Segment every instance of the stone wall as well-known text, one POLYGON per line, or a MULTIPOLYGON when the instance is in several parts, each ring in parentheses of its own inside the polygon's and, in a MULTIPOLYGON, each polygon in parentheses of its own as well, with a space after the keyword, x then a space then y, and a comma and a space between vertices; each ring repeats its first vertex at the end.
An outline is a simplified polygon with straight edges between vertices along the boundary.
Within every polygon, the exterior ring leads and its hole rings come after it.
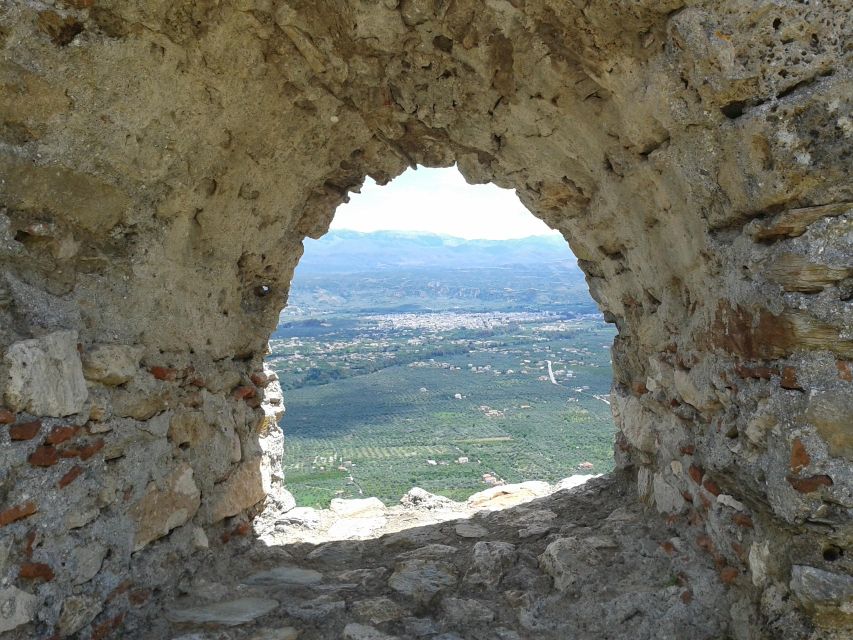
POLYGON ((337 206, 369 176, 384 184, 412 165, 458 166, 468 181, 514 188, 528 209, 564 234, 586 273, 592 294, 619 331, 613 350, 617 463, 637 480, 637 496, 673 522, 698 526, 725 582, 743 591, 743 606, 731 614, 772 635, 802 638, 809 628, 851 625, 853 399, 853 220, 850 13, 849 2, 741 1, 318 0, 9 0, 0 6, 0 388, 0 594, 0 631, 23 637, 116 635, 142 613, 153 590, 168 590, 193 552, 248 532, 247 519, 280 485, 281 436, 273 423, 283 409, 280 391, 261 363, 305 238, 323 235, 337 206))

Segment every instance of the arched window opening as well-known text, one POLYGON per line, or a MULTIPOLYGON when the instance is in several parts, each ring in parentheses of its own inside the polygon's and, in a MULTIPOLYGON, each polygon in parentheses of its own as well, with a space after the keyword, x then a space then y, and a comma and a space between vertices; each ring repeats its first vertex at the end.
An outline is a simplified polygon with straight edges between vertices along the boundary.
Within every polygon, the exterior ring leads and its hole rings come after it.
POLYGON ((409 171, 384 188, 370 182, 338 211, 329 233, 319 240, 308 240, 278 327, 272 337, 269 361, 281 379, 288 411, 280 424, 285 432, 285 482, 300 506, 326 508, 332 499, 375 496, 390 506, 414 486, 460 501, 492 486, 530 481, 555 483, 568 476, 600 474, 612 469, 613 424, 609 403, 611 373, 609 348, 616 330, 606 324, 564 239, 524 209, 512 192, 492 186, 469 186, 455 169, 409 171))

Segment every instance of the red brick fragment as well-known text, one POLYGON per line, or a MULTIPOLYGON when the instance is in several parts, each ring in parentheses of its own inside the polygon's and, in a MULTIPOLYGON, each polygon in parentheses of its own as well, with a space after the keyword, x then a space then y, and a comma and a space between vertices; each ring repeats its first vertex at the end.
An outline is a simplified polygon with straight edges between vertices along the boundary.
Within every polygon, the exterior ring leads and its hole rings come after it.
POLYGON ((644 382, 639 380, 636 380, 631 383, 631 388, 634 394, 640 396, 649 392, 644 382))
POLYGON ((149 367, 149 373, 158 380, 165 381, 172 381, 176 380, 178 372, 176 369, 167 367, 157 366, 149 367))
POLYGON ((31 529, 25 536, 25 544, 23 553, 26 558, 31 558, 33 553, 33 549, 36 541, 37 536, 37 532, 35 529, 31 529))
POLYGON ((660 544, 661 549, 668 555, 673 556, 676 550, 674 545, 669 541, 665 541, 660 544))
POLYGON ((102 640, 110 635, 120 627, 123 622, 126 613, 121 613, 93 627, 91 635, 91 640, 102 640))
POLYGON ((853 363, 841 360, 838 360, 836 363, 838 374, 839 379, 848 382, 853 382, 853 363))
POLYGON ((702 479, 704 476, 704 470, 699 466, 692 463, 688 469, 688 472, 692 480, 697 484, 701 484, 702 479))
POLYGON ((269 376, 265 373, 261 372, 258 372, 251 374, 250 379, 252 383, 259 387, 266 387, 269 382, 269 376))
POLYGON ((64 474, 57 484, 58 488, 62 489, 69 485, 80 476, 83 472, 83 468, 78 465, 74 465, 69 471, 64 474))
POLYGON ((691 444, 689 445, 685 445, 679 448, 682 455, 686 455, 691 456, 695 454, 695 446, 691 444))
POLYGON ((710 479, 706 479, 703 483, 703 487, 710 493, 716 497, 720 495, 721 491, 717 483, 710 479))
POLYGON ((9 429, 10 439, 13 441, 24 441, 29 440, 37 436, 41 428, 41 421, 33 421, 13 425, 9 429))
POLYGON ((40 446, 28 457, 28 461, 31 465, 41 467, 48 467, 54 465, 60 460, 59 452, 52 446, 40 446))
POLYGON ((799 472, 810 464, 811 460, 805 446, 799 438, 795 438, 792 444, 792 448, 790 460, 790 466, 792 471, 799 472))
POLYGON ((128 595, 128 600, 132 605, 136 606, 140 606, 146 603, 150 598, 152 594, 151 590, 145 589, 137 589, 132 591, 128 595))
POLYGON ((233 397, 237 400, 244 400, 254 398, 256 394, 256 388, 252 386, 240 386, 235 389, 233 393, 233 397))
POLYGON ((128 578, 117 585, 108 595, 105 601, 107 603, 111 602, 125 593, 134 585, 128 578))
POLYGON ((752 518, 748 515, 739 513, 735 513, 732 517, 732 522, 737 525, 744 528, 753 528, 754 524, 752 518))
POLYGON ((729 566, 724 566, 720 571, 720 577, 723 583, 728 585, 733 584, 740 574, 739 570, 737 568, 729 566))
POLYGON ((700 534, 696 539, 696 543, 699 548, 709 553, 713 553, 715 548, 713 542, 710 537, 705 534, 700 534))
POLYGON ((693 503, 693 496, 690 492, 686 490, 681 490, 681 494, 684 500, 688 503, 693 503))
POLYGON ((811 493, 816 491, 822 486, 833 486, 832 478, 827 475, 816 475, 804 478, 797 478, 793 476, 789 476, 786 478, 789 483, 795 490, 801 493, 811 493))
POLYGON ((100 438, 80 448, 79 453, 79 458, 83 461, 87 460, 104 448, 105 444, 104 439, 100 438))
POLYGON ((61 425, 53 428, 45 440, 46 444, 55 445, 68 441, 77 435, 80 430, 80 426, 66 425, 61 425))
POLYGON ((7 409, 3 408, 0 408, 0 424, 10 424, 15 422, 16 418, 15 414, 7 409))
POLYGON ((796 372, 794 368, 789 366, 787 366, 782 369, 781 373, 780 386, 785 389, 792 390, 798 390, 802 391, 803 387, 798 382, 796 372))
POLYGON ((680 597, 682 602, 685 604, 689 604, 693 599, 693 596, 691 592, 692 591, 686 590, 682 592, 680 597))
POLYGON ((761 379, 768 380, 775 374, 777 374, 777 370, 764 366, 757 366, 751 367, 739 364, 735 367, 736 372, 741 378, 748 379, 761 379))
POLYGON ((35 503, 31 501, 20 505, 17 505, 3 511, 0 511, 0 528, 14 522, 28 517, 36 513, 38 509, 35 503))
POLYGON ((50 566, 44 563, 38 563, 26 562, 21 565, 19 572, 19 578, 24 579, 31 579, 36 580, 40 579, 46 582, 52 581, 55 576, 53 571, 50 566))
POLYGON ((232 532, 232 536, 245 536, 251 532, 251 526, 249 522, 242 522, 233 528, 232 532))

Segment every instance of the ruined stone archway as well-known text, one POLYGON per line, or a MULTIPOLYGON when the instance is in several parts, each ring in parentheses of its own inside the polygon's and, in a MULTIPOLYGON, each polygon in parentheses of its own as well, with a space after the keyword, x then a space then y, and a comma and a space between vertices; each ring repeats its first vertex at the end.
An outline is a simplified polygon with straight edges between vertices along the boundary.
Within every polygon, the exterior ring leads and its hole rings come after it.
POLYGON ((62 633, 79 623, 83 637, 120 628, 131 605, 121 597, 122 584, 169 589, 179 561, 255 507, 275 483, 275 434, 269 418, 280 404, 260 370, 265 343, 283 303, 303 237, 322 235, 336 206, 369 175, 386 182, 410 165, 447 166, 456 162, 468 180, 515 188, 528 208, 570 239, 598 303, 621 330, 613 351, 618 463, 636 482, 640 498, 677 522, 702 528, 724 579, 743 591, 751 626, 796 638, 805 625, 850 625, 849 599, 851 366, 850 123, 849 7, 845 3, 609 2, 358 0, 330 3, 252 0, 164 3, 65 0, 53 8, 16 0, 0 8, 3 96, 0 100, 0 261, 0 338, 4 392, 0 533, 10 550, 4 569, 13 583, 2 596, 22 613, 15 634, 51 634, 67 609, 62 633))

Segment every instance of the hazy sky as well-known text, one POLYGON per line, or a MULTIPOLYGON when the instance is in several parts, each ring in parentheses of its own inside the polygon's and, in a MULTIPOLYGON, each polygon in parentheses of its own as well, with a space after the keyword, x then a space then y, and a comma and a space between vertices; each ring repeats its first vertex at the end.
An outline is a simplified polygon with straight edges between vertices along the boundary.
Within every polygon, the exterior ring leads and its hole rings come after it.
POLYGON ((469 185, 455 168, 435 169, 419 167, 417 171, 409 170, 382 188, 368 178, 360 194, 351 194, 351 201, 338 207, 331 229, 347 229, 365 232, 385 230, 424 231, 471 239, 503 239, 555 233, 523 207, 513 191, 499 188, 493 185, 469 185))

